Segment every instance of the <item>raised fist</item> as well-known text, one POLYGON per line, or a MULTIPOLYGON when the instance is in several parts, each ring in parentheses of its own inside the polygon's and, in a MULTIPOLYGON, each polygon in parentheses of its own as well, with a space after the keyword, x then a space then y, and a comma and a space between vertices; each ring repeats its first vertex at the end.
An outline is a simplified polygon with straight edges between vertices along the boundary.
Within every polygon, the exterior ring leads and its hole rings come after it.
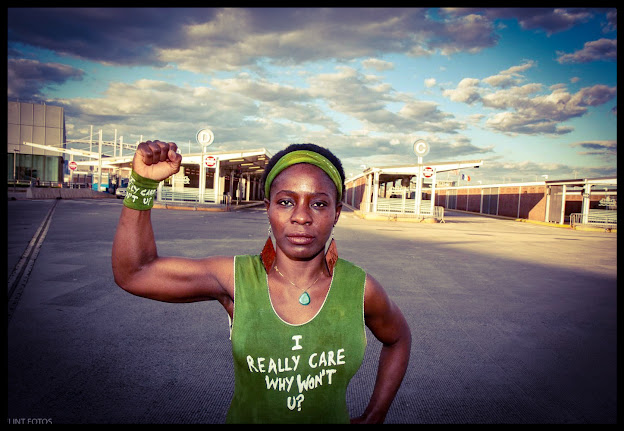
POLYGON ((167 143, 156 140, 143 142, 138 145, 133 160, 132 168, 138 174, 143 177, 152 179, 157 181, 161 181, 177 173, 181 167, 182 155, 177 153, 177 145, 172 142, 167 143))

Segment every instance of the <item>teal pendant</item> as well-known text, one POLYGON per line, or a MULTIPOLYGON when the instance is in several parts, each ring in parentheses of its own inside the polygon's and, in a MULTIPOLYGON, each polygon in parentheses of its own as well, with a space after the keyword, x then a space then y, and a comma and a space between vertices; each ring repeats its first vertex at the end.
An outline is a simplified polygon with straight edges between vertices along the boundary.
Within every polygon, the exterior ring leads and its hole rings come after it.
POLYGON ((306 292, 304 292, 299 298, 299 302, 300 304, 305 306, 309 304, 311 301, 309 294, 306 292))

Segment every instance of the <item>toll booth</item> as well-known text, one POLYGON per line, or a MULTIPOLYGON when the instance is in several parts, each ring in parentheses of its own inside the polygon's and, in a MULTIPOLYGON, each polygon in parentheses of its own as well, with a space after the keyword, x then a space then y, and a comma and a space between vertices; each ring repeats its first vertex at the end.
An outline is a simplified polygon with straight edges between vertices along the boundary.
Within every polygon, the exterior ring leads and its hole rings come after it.
POLYGON ((361 174, 345 181, 346 191, 344 199, 346 203, 360 210, 365 214, 399 215, 403 217, 428 218, 443 219, 443 208, 435 206, 435 191, 438 178, 441 173, 471 168, 477 168, 483 165, 483 160, 452 162, 433 162, 414 165, 382 167, 370 167, 361 174))

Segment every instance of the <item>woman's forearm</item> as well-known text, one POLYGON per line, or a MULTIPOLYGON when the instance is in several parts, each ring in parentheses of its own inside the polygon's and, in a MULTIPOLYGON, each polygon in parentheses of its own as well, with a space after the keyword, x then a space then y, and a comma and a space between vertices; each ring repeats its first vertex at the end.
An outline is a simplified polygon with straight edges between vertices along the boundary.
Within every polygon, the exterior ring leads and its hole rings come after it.
POLYGON ((394 343, 390 345, 384 344, 380 353, 378 368, 374 389, 370 401, 363 414, 357 421, 363 423, 383 423, 387 413, 393 401, 405 375, 409 361, 411 345, 411 334, 408 330, 404 330, 400 338, 394 343))
POLYGON ((112 257, 112 266, 115 282, 123 288, 128 288, 131 280, 132 275, 139 271, 143 266, 157 258, 157 250, 151 220, 151 210, 141 211, 131 209, 124 206, 122 210, 113 242, 112 257))

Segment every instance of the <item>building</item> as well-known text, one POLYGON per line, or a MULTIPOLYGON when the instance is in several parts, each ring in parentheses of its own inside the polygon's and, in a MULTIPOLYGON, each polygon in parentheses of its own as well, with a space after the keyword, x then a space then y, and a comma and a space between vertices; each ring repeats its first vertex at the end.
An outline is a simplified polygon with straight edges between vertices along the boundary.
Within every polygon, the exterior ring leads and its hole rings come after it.
POLYGON ((64 109, 58 106, 14 101, 8 101, 7 153, 7 180, 9 184, 16 183, 23 183, 28 184, 32 181, 58 184, 63 182, 63 170, 65 159, 59 152, 25 145, 24 142, 31 142, 53 148, 64 149, 65 139, 65 126, 64 109))
POLYGON ((365 218, 424 219, 444 220, 444 210, 456 210, 557 224, 588 225, 610 228, 617 227, 617 177, 573 179, 486 185, 458 185, 437 175, 444 172, 456 174, 460 170, 481 167, 483 160, 426 163, 420 166, 416 165, 389 167, 370 167, 361 174, 347 180, 344 202, 359 211, 365 218))
POLYGON ((346 190, 344 200, 349 205, 361 211, 365 217, 373 217, 377 215, 391 215, 412 218, 428 218, 441 219, 440 209, 434 205, 437 185, 443 180, 438 181, 438 175, 442 173, 472 168, 478 168, 483 164, 483 160, 471 160, 469 161, 443 162, 434 162, 421 165, 416 165, 381 167, 370 167, 360 174, 345 181, 346 190))
MULTIPOLYGON (((66 141, 64 111, 63 107, 16 101, 8 101, 8 184, 13 185, 26 185, 35 184, 59 187, 74 187, 81 186, 113 193, 115 189, 126 185, 131 171, 131 162, 138 142, 131 144, 123 143, 123 136, 117 137, 117 130, 113 142, 104 140, 102 130, 97 131, 86 138, 66 141)), ((162 182, 158 190, 156 201, 207 204, 220 204, 232 201, 249 201, 262 199, 260 184, 261 176, 271 155, 264 149, 221 151, 209 151, 211 147, 204 147, 204 152, 183 154, 183 162, 179 173, 162 182)))

